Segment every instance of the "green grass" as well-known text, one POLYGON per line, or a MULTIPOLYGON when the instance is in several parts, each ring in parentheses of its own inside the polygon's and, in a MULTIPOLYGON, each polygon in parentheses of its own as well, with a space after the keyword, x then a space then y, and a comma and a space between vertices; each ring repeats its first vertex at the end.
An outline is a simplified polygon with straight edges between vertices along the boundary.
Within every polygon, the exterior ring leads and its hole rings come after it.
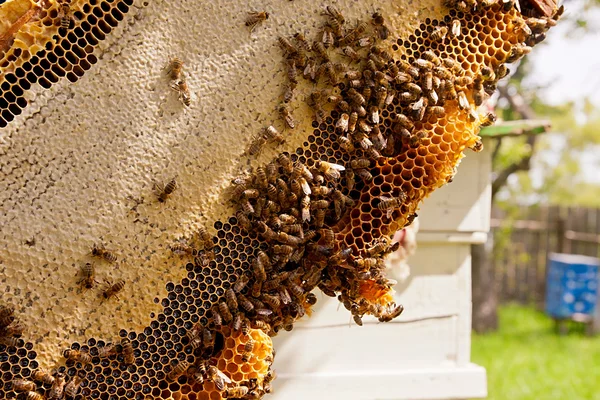
POLYGON ((600 336, 588 337, 580 332, 574 332, 561 336, 555 333, 553 321, 542 313, 526 307, 511 305, 500 307, 500 328, 498 332, 481 335, 473 334, 472 343, 472 361, 487 369, 489 400, 600 400, 600 336))

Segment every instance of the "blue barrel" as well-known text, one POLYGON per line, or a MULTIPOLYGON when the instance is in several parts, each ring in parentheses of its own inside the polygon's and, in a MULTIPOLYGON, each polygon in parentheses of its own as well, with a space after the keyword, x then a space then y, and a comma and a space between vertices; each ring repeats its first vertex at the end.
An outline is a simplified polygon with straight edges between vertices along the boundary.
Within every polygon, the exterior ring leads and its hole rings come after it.
POLYGON ((569 318, 576 314, 584 314, 593 317, 597 305, 600 263, 600 259, 596 258, 578 255, 550 253, 548 259, 546 294, 546 313, 554 318, 569 318))

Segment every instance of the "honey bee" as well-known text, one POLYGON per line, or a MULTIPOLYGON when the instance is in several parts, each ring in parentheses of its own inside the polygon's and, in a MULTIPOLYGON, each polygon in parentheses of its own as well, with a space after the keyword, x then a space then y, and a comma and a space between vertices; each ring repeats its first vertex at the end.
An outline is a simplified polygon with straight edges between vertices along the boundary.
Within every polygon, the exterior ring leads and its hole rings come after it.
POLYGON ((26 400, 45 400, 45 397, 42 395, 34 391, 32 391, 27 393, 26 400))
POLYGON ((382 322, 389 322, 397 317, 403 312, 404 308, 402 305, 398 305, 391 310, 385 313, 379 317, 379 321, 382 322))
POLYGON ((474 81, 473 92, 473 99, 474 103, 476 106, 480 106, 483 102, 485 98, 485 91, 483 85, 483 83, 481 79, 477 79, 474 81))
POLYGON ((203 335, 202 339, 204 347, 210 349, 214 347, 215 339, 215 338, 213 334, 210 329, 205 328, 203 331, 203 335))
POLYGON ((256 135, 252 141, 250 143, 246 152, 250 156, 255 156, 261 153, 263 148, 267 141, 267 139, 263 136, 265 135, 256 135))
POLYGON ((376 256, 384 253, 388 247, 388 244, 384 241, 380 241, 376 243, 371 247, 367 249, 367 254, 370 256, 376 256))
MULTIPOLYGON (((322 59, 327 63, 330 61, 330 57, 323 43, 319 41, 315 41, 312 47, 315 53, 322 59)), ((315 74, 319 74, 319 72, 320 68, 319 67, 318 69, 316 65, 314 66, 315 70, 315 74)), ((306 75, 306 70, 305 68, 304 75, 306 75)), ((312 79, 312 75, 311 73, 311 77, 312 79)))
POLYGON ((277 160, 283 169, 285 173, 290 174, 294 173, 293 172, 294 167, 292 162, 288 155, 284 154, 286 153, 282 153, 278 156, 277 160))
POLYGON ((177 183, 176 178, 174 178, 166 184, 157 194, 159 202, 165 202, 170 195, 175 191, 177 187, 177 183))
POLYGON ((493 80, 495 79, 495 74, 493 69, 487 66, 482 66, 480 70, 481 78, 486 81, 493 80))
POLYGON ((459 108, 463 110, 467 110, 470 109, 470 105, 465 93, 463 91, 459 91, 458 94, 458 102, 459 108))
POLYGON ((376 26, 376 30, 380 39, 385 40, 389 37, 390 33, 390 32, 389 28, 385 25, 385 21, 383 15, 379 12, 375 12, 372 16, 372 23, 376 26))
POLYGON ((135 362, 134 351, 132 343, 126 338, 124 338, 121 342, 122 349, 121 351, 123 355, 123 362, 128 365, 133 363, 135 362))
POLYGON ((360 35, 362 35, 365 31, 367 27, 367 23, 365 22, 359 22, 356 27, 348 32, 343 38, 340 42, 341 45, 351 44, 352 43, 358 39, 360 35))
POLYGON ((298 53, 298 49, 292 44, 290 40, 284 37, 278 37, 278 42, 281 48, 289 55, 293 55, 297 53, 298 53))
POLYGON ((176 243, 170 246, 171 251, 182 254, 191 254, 194 252, 194 248, 185 243, 179 242, 176 243))
POLYGON ((246 215, 250 215, 255 213, 255 210, 251 203, 246 199, 245 199, 240 202, 241 207, 243 211, 246 215))
POLYGON ((241 294, 238 294, 238 300, 239 304, 241 307, 243 309, 247 312, 251 312, 255 309, 253 303, 249 301, 247 297, 241 294))
POLYGON ((191 96, 190 92, 189 87, 186 80, 181 79, 177 81, 173 81, 170 86, 172 90, 178 93, 178 98, 185 106, 189 107, 191 104, 191 96))
POLYGON ((353 319, 355 323, 359 326, 363 326, 362 317, 359 315, 353 315, 353 319))
POLYGON ((348 122, 348 131, 349 133, 353 133, 355 130, 357 125, 358 119, 358 113, 356 112, 352 112, 349 117, 348 122))
POLYGON ((248 12, 248 15, 245 21, 245 25, 250 28, 250 33, 252 33, 257 26, 261 23, 265 21, 269 18, 269 13, 265 11, 260 11, 262 12, 248 12))
POLYGON ((216 367, 211 365, 207 370, 207 375, 209 379, 213 381, 217 390, 222 391, 225 389, 225 385, 232 383, 231 379, 216 367))
POLYGON ((200 244, 203 249, 211 249, 214 245, 212 236, 204 226, 200 226, 198 229, 197 234, 200 241, 200 244))
POLYGON ((86 352, 76 350, 68 349, 63 352, 63 356, 68 360, 70 360, 84 364, 89 364, 92 360, 92 358, 90 354, 86 352))
POLYGON ((86 263, 81 269, 81 273, 83 277, 80 281, 76 282, 79 284, 83 284, 82 286, 86 289, 91 289, 97 282, 95 279, 95 269, 92 263, 86 263))
POLYGON ((455 87, 453 82, 450 80, 445 80, 444 91, 444 95, 446 99, 453 100, 458 98, 458 94, 455 87))
POLYGON ((368 168, 370 165, 371 161, 367 159, 362 158, 360 159, 355 159, 351 160, 351 168, 355 169, 362 168, 368 168))
POLYGON ((328 27, 327 28, 323 29, 322 38, 322 42, 324 47, 327 48, 332 47, 335 41, 335 39, 332 30, 328 27))
POLYGON ((249 338, 244 347, 244 350, 242 354, 242 361, 244 362, 248 362, 252 356, 252 352, 254 349, 255 344, 253 339, 249 338))
POLYGON ((103 244, 98 245, 94 244, 91 252, 92 256, 98 257, 103 259, 111 263, 115 262, 117 260, 117 256, 110 251, 106 250, 106 249, 103 244))
POLYGON ((259 329, 264 331, 265 332, 269 332, 270 330, 270 326, 265 321, 261 320, 253 320, 251 326, 255 329, 259 329))
POLYGON ((117 294, 123 289, 125 285, 125 281, 121 280, 113 284, 108 286, 103 292, 102 295, 103 296, 105 300, 115 296, 118 300, 118 298, 117 294))
POLYGON ((336 21, 341 25, 345 24, 345 19, 341 12, 339 12, 339 10, 333 6, 327 6, 325 10, 322 14, 327 16, 331 19, 336 21))
POLYGON ((249 231, 252 226, 252 225, 250 221, 246 215, 242 210, 238 210, 236 213, 236 218, 240 226, 245 229, 249 231))
POLYGON ((325 216, 326 214, 326 210, 322 209, 318 209, 315 211, 315 215, 314 222, 315 227, 319 228, 323 227, 324 223, 325 216))
POLYGON ((58 400, 62 399, 64 392, 64 388, 66 383, 64 374, 58 373, 56 376, 54 381, 49 391, 47 396, 48 400, 58 400))
POLYGON ((289 292, 287 287, 285 286, 279 286, 278 291, 279 296, 283 304, 286 305, 290 304, 292 301, 292 299, 289 292))
POLYGON ((238 279, 233 286, 233 290, 235 293, 239 293, 245 288, 248 283, 250 278, 246 275, 241 275, 238 279))
POLYGON ((445 111, 444 107, 440 106, 432 106, 427 108, 429 115, 434 115, 432 116, 440 117, 444 116, 445 112, 445 111))
POLYGON ((190 366, 189 362, 185 360, 181 360, 167 375, 167 380, 172 382, 179 378, 183 373, 185 373, 190 366))
POLYGON ((227 303, 222 301, 223 302, 220 302, 218 306, 219 312, 222 317, 224 322, 228 323, 232 321, 233 317, 232 313, 227 305, 227 303))
POLYGON ((33 372, 32 377, 33 381, 41 382, 46 385, 52 385, 54 382, 55 378, 46 370, 42 368, 38 368, 33 372))
POLYGON ((107 358, 117 354, 115 345, 111 344, 109 344, 105 346, 98 349, 98 357, 101 358, 107 358))
POLYGON ((350 88, 347 93, 350 100, 356 104, 361 105, 365 105, 366 101, 365 97, 355 89, 354 88, 350 88))
POLYGON ((392 214, 394 209, 399 207, 407 200, 407 196, 403 191, 396 197, 379 196, 380 200, 381 200, 378 204, 378 209, 382 211, 387 211, 387 217, 390 218, 392 214))
POLYGON ((413 129, 414 125, 411 119, 403 114, 397 114, 396 117, 396 122, 401 126, 408 129, 413 129))
POLYGON ((270 309, 264 308, 256 308, 255 311, 257 317, 260 318, 266 318, 270 317, 273 313, 274 312, 270 309))
POLYGON ((511 50, 511 52, 505 62, 508 63, 512 63, 516 61, 526 55, 530 53, 532 49, 530 46, 520 45, 515 45, 511 50))
POLYGON ((35 383, 24 379, 13 379, 12 382, 12 389, 17 392, 34 391, 36 387, 35 383))
POLYGON ((167 73, 170 77, 173 81, 174 80, 178 81, 182 79, 183 64, 184 64, 182 60, 177 57, 174 57, 170 62, 167 67, 167 73))
POLYGON ((321 65, 320 70, 323 75, 326 76, 330 84, 334 86, 338 84, 338 74, 336 68, 339 64, 334 64, 333 62, 329 61, 321 65))
POLYGON ((71 379, 66 385, 65 387, 64 394, 67 398, 75 398, 75 397, 79 391, 83 378, 78 375, 74 375, 71 379))
POLYGON ((342 48, 342 53, 352 61, 350 62, 356 62, 360 61, 361 57, 351 46, 346 46, 342 48))
POLYGON ((14 320, 14 308, 7 306, 0 306, 0 329, 4 328, 10 325, 14 320))
POLYGON ((2 344, 8 347, 20 347, 20 342, 19 344, 20 339, 16 337, 10 336, 4 336, 4 330, 0 330, 0 344, 2 344))
POLYGON ((274 142, 278 144, 282 144, 286 141, 285 140, 283 136, 274 126, 270 125, 265 130, 265 136, 269 141, 274 142))
POLYGON ((317 169, 325 175, 328 179, 332 179, 336 180, 341 178, 340 172, 345 170, 345 167, 338 164, 331 163, 323 161, 318 161, 315 165, 317 169))
POLYGON ((60 24, 60 28, 65 30, 69 28, 72 18, 71 14, 70 5, 71 0, 62 0, 60 3, 60 17, 61 15, 60 24))
POLYGON ((372 181, 373 179, 373 177, 371 173, 365 169, 358 169, 360 170, 356 170, 356 175, 358 175, 363 181, 368 182, 372 181))
POLYGON ((252 264, 253 272, 255 279, 259 282, 264 282, 266 279, 266 275, 265 268, 262 261, 260 257, 256 257, 253 261, 252 264))
POLYGON ((501 79, 505 77, 509 74, 510 70, 503 64, 502 64, 498 66, 495 72, 496 77, 499 79, 501 79))
POLYGON ((470 148, 475 152, 479 152, 483 150, 483 143, 481 140, 477 140, 473 146, 470 148))
POLYGON ((244 397, 248 394, 249 388, 246 386, 239 386, 232 388, 228 388, 225 393, 225 397, 228 398, 246 398, 244 397))
POLYGON ((307 51, 311 51, 311 47, 304 35, 304 34, 298 32, 294 34, 294 37, 298 43, 301 49, 307 51))
POLYGON ((206 368, 204 364, 205 363, 201 363, 197 366, 196 365, 192 366, 187 370, 186 375, 191 383, 199 384, 203 384, 204 380, 204 376, 206 375, 206 368))
POLYGON ((355 149, 354 145, 351 140, 344 136, 340 136, 338 139, 339 144, 342 149, 348 153, 352 153, 355 149))
MULTIPOLYGON (((279 308, 281 304, 279 297, 265 293, 263 293, 260 298, 263 302, 272 308, 275 309, 279 308)), ((275 283, 278 284, 278 282, 275 283)))
POLYGON ((231 288, 230 288, 226 290, 225 295, 226 301, 228 306, 230 310, 237 310, 238 306, 237 298, 235 293, 233 289, 231 288))
POLYGON ((483 117, 481 118, 480 123, 481 126, 489 126, 493 124, 496 120, 496 116, 494 113, 490 112, 483 117))

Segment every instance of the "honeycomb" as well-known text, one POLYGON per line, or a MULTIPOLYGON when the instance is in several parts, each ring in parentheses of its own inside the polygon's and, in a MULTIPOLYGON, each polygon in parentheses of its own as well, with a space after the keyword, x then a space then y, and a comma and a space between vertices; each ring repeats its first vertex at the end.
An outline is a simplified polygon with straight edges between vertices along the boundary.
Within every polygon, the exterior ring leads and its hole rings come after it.
POLYGON ((75 82, 98 61, 98 55, 94 54, 96 46, 117 26, 132 5, 134 0, 103 0, 99 1, 73 0, 10 0, 0 7, 0 128, 5 127, 28 105, 25 94, 34 85, 38 85, 47 90, 65 76, 71 82, 75 82), (61 23, 69 27, 61 27, 61 23))
MULTIPOLYGON (((395 249, 391 236, 414 220, 420 202, 434 190, 451 180, 465 149, 480 150, 479 127, 493 122, 493 116, 479 114, 476 109, 495 88, 496 82, 507 73, 504 64, 515 61, 540 40, 562 11, 556 11, 553 19, 540 15, 526 3, 522 14, 510 3, 460 1, 447 3, 448 13, 442 20, 425 19, 410 37, 392 41, 384 17, 376 12, 371 19, 352 25, 334 7, 326 7, 323 27, 315 43, 298 36, 278 39, 289 71, 284 101, 278 108, 288 128, 293 129, 290 103, 294 101, 296 88, 313 90, 307 98, 316 115, 304 144, 293 152, 282 152, 275 159, 234 180, 228 194, 234 213, 228 220, 214 222, 215 236, 202 229, 188 245, 171 246, 191 257, 180 281, 165 284, 167 295, 159 301, 162 309, 142 331, 121 330, 117 340, 90 338, 83 343, 73 342, 53 371, 41 371, 36 351, 19 321, 19 312, 4 304, 0 310, 0 398, 41 399, 185 399, 260 398, 270 391, 274 353, 270 337, 293 328, 295 321, 310 313, 317 298, 312 292, 317 288, 327 295, 338 298, 360 326, 364 315, 373 315, 384 323, 400 315, 404 307, 393 302, 393 281, 385 277, 384 257, 395 249)), ((115 26, 132 3, 125 1, 70 2, 75 17, 64 30, 53 31, 62 20, 55 2, 32 3, 12 1, 11 9, 1 8, 10 17, 11 25, 3 31, 2 40, 12 47, 3 50, 0 125, 9 123, 26 105, 22 94, 35 82, 46 88, 63 76, 75 82, 92 63, 95 45, 115 26), (45 23, 50 25, 32 42, 29 52, 18 51, 26 33, 45 23)), ((268 128, 258 136, 260 146, 277 142, 268 128)))

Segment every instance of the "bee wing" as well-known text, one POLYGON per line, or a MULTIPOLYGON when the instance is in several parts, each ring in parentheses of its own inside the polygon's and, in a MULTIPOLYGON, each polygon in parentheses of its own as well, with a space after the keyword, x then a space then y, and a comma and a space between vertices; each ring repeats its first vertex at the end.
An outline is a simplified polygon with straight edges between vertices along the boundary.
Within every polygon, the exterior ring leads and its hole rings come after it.
POLYGON ((300 183, 304 194, 306 195, 310 195, 312 192, 310 186, 306 180, 305 178, 300 178, 300 183))
POLYGON ((230 384, 232 383, 232 380, 226 375, 221 371, 218 368, 216 372, 216 373, 225 383, 230 384))
POLYGON ((330 167, 338 171, 344 171, 345 169, 345 167, 341 165, 333 163, 330 163, 330 167))

